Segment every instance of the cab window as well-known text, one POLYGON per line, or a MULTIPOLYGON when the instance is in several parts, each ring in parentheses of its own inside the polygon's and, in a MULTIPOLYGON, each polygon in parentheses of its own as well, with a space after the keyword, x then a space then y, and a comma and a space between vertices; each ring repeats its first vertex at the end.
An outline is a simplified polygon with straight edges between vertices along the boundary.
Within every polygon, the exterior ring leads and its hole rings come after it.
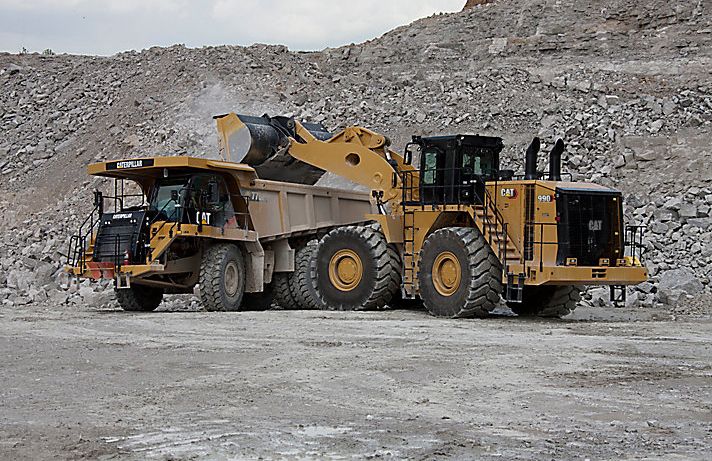
POLYGON ((186 178, 172 178, 170 179, 163 179, 157 182, 152 191, 149 201, 149 209, 158 213, 161 219, 168 220, 178 220, 176 204, 172 199, 173 190, 177 192, 178 196, 182 196, 186 186, 186 178))
POLYGON ((434 150, 427 150, 424 154, 424 162, 423 183, 429 185, 435 184, 436 180, 437 163, 438 157, 438 152, 434 150))

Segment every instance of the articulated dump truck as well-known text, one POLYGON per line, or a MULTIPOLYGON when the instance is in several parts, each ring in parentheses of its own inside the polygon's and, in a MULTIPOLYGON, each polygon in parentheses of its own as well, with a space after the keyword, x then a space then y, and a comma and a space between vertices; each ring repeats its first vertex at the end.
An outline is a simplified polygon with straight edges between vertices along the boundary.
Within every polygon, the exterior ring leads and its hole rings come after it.
POLYGON ((267 309, 274 304, 286 309, 370 310, 420 301, 432 315, 452 318, 488 315, 502 300, 518 315, 563 316, 575 309, 584 285, 609 285, 613 302, 625 301, 625 286, 646 281, 647 272, 641 262, 642 228, 625 225, 621 192, 591 183, 562 180, 561 157, 566 145, 559 139, 549 154, 549 172, 536 171, 540 141, 536 137, 526 151, 524 175, 500 169, 501 138, 475 135, 413 136, 401 155, 390 148, 389 138, 362 127, 349 127, 333 135, 319 124, 301 123, 289 117, 252 117, 232 113, 215 117, 222 161, 182 156, 129 159, 96 163, 88 167, 89 174, 115 179, 113 196, 95 192, 93 211, 70 241, 68 272, 79 277, 114 280, 117 299, 124 310, 149 311, 158 307, 165 293, 192 293, 197 285, 201 302, 207 310, 267 309), (357 184, 369 192, 315 186, 325 171, 357 184))

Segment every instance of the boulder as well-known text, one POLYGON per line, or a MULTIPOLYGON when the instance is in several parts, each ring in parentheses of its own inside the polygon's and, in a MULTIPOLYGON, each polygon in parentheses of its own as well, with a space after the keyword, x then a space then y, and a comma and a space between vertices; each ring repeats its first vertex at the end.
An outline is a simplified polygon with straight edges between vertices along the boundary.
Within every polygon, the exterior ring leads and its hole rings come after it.
POLYGON ((695 273, 691 270, 687 268, 680 268, 663 272, 660 276, 660 282, 658 286, 658 295, 661 302, 671 305, 676 305, 683 295, 693 295, 698 294, 703 291, 704 286, 695 273))

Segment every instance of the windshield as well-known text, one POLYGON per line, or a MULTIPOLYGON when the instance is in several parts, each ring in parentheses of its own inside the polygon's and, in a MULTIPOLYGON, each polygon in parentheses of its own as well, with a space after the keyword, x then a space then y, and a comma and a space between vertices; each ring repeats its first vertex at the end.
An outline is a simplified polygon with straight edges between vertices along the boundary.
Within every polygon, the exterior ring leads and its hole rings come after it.
POLYGON ((183 178, 173 178, 159 181, 154 188, 150 202, 149 209, 160 213, 162 218, 168 220, 176 220, 176 203, 171 198, 174 190, 181 196, 184 189, 186 180, 183 178))
POLYGON ((462 160, 462 167, 465 174, 481 175, 487 178, 495 176, 496 165, 495 154, 488 149, 483 149, 475 147, 466 147, 463 149, 462 160))

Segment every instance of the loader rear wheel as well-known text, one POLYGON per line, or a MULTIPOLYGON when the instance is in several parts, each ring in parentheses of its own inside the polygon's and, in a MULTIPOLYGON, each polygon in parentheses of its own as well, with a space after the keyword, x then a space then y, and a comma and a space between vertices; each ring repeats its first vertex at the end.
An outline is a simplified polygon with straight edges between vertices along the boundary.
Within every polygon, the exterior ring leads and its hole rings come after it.
POLYGON ((118 289, 114 288, 115 295, 120 306, 124 311, 146 312, 155 310, 159 306, 162 301, 164 292, 163 289, 144 285, 132 284, 130 288, 118 289))
POLYGON ((221 243, 208 247, 202 257, 199 280, 201 301, 205 309, 209 311, 239 311, 241 306, 245 287, 245 267, 244 258, 240 249, 235 245, 221 243))
POLYGON ((525 286, 523 294, 523 303, 517 303, 507 302, 507 304, 513 312, 522 317, 529 317, 533 316, 558 318, 569 314, 574 311, 581 298, 582 287, 576 286, 544 286, 525 286))
POLYGON ((502 289, 502 273, 501 264, 477 228, 450 227, 438 230, 427 237, 420 254, 418 278, 421 298, 427 310, 434 316, 452 318, 485 316, 495 308, 499 300, 502 289))
POLYGON ((393 272, 398 270, 398 261, 394 259, 394 252, 389 248, 384 235, 373 226, 349 226, 334 229, 324 236, 317 248, 316 257, 311 260, 312 273, 315 277, 316 290, 323 305, 339 310, 372 310, 384 307, 391 299, 397 288, 393 272))
POLYGON ((318 240, 311 240, 301 248, 297 250, 295 257, 295 270, 289 275, 289 287, 293 298, 299 308, 312 310, 319 309, 323 310, 328 308, 321 300, 317 291, 311 271, 312 267, 312 261, 316 257, 318 249, 318 240))
POLYGON ((285 310, 291 310, 298 309, 299 306, 291 291, 289 280, 292 273, 280 272, 273 274, 273 278, 274 302, 280 307, 285 310))

